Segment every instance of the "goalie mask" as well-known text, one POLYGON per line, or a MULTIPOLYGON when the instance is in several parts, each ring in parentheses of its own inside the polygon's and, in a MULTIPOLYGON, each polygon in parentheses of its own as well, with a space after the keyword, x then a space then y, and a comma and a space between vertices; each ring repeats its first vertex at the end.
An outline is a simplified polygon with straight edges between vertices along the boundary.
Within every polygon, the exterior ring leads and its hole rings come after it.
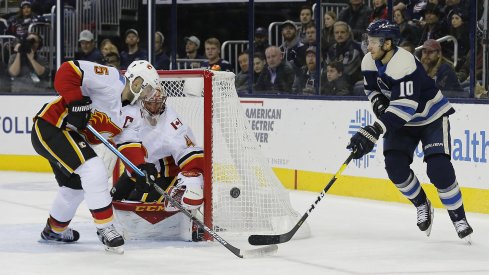
POLYGON ((132 62, 128 67, 126 73, 125 71, 125 76, 129 82, 130 91, 134 97, 131 101, 131 105, 135 103, 141 95, 153 94, 154 90, 160 86, 160 78, 156 70, 148 61, 142 60, 138 60, 132 62), (135 81, 140 78, 142 80, 135 81))
POLYGON ((165 104, 167 97, 166 92, 162 86, 158 85, 151 93, 147 93, 143 95, 140 101, 142 114, 144 118, 148 121, 151 126, 156 126, 159 116, 164 112, 165 108, 165 104))

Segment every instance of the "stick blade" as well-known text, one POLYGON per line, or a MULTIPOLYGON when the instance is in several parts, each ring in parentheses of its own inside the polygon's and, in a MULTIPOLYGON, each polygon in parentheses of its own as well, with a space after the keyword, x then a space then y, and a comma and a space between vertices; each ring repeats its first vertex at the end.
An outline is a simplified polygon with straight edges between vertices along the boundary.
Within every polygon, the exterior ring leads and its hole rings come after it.
POLYGON ((253 235, 249 236, 248 241, 251 245, 269 245, 282 243, 287 241, 288 240, 284 240, 282 235, 253 235))
POLYGON ((270 245, 259 248, 248 250, 243 250, 241 255, 243 259, 244 258, 255 258, 264 256, 268 255, 272 255, 276 253, 278 249, 278 246, 276 245, 270 245))

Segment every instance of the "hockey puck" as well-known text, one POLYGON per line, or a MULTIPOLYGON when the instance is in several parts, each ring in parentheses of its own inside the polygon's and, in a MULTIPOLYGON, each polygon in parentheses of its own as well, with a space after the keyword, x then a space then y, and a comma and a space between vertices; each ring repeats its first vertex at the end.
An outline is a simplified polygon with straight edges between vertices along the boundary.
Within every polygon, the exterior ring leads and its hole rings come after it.
POLYGON ((230 193, 231 197, 235 198, 239 197, 240 193, 240 189, 236 187, 233 187, 230 191, 230 193))

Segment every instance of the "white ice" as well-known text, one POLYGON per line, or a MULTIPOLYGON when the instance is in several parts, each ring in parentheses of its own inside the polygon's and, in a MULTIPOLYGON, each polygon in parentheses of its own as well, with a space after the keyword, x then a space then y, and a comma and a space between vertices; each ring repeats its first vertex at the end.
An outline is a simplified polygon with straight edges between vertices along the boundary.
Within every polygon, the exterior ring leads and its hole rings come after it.
MULTIPOLYGON (((70 225, 80 231, 81 237, 76 244, 52 244, 40 243, 40 233, 45 223, 57 186, 52 175, 48 173, 32 173, 0 172, 0 274, 10 275, 19 274, 117 274, 279 274, 457 274, 489 274, 489 215, 468 213, 468 220, 474 229, 471 246, 458 238, 445 210, 436 208, 433 229, 429 238, 416 228, 416 210, 411 205, 350 198, 327 195, 307 219, 312 232, 311 238, 295 240, 280 245, 275 255, 251 259, 239 259, 217 242, 205 243, 150 241, 127 241, 124 255, 106 253, 96 236, 89 212, 83 203, 70 225)), ((291 195, 292 204, 301 216, 316 197, 317 193, 293 191, 291 195)), ((229 242, 244 249, 253 248, 245 243, 229 242)))

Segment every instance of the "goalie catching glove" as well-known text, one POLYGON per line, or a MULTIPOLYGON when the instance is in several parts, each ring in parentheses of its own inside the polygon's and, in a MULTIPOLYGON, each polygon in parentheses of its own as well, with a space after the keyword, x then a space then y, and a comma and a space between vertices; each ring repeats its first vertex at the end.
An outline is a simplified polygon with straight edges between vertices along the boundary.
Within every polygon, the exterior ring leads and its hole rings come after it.
POLYGON ((348 145, 346 148, 353 150, 353 159, 359 159, 373 150, 375 144, 383 132, 381 125, 377 121, 373 125, 369 125, 359 129, 357 133, 352 136, 348 145))
MULTIPOLYGON (((180 172, 177 177, 175 184, 169 191, 169 195, 181 204, 184 209, 191 210, 198 209, 202 205, 204 200, 203 187, 203 177, 201 173, 195 172, 180 172)), ((172 205, 169 201, 165 201, 165 211, 180 211, 176 207, 172 205)))
POLYGON ((67 123, 71 124, 73 126, 77 128, 75 129, 81 130, 85 129, 91 117, 91 107, 92 101, 89 97, 83 96, 82 99, 72 102, 67 105, 68 113, 65 119, 67 123))

